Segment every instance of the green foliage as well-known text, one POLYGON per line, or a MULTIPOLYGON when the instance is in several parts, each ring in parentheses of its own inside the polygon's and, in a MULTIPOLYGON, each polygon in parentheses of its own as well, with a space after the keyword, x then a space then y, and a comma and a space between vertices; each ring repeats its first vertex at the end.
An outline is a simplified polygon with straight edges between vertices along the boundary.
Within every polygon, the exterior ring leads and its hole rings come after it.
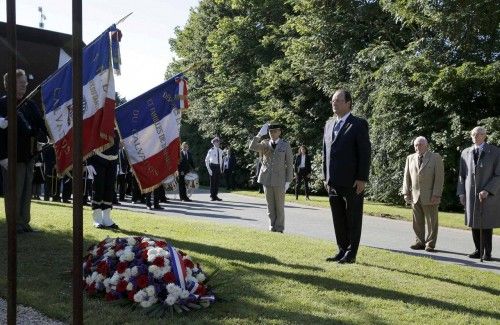
POLYGON ((320 157, 323 125, 331 114, 329 98, 337 87, 348 87, 354 95, 354 113, 369 119, 373 154, 369 196, 376 201, 402 203, 400 192, 405 157, 413 151, 412 140, 420 134, 428 138, 433 149, 444 157, 446 176, 442 207, 457 208, 455 192, 458 158, 461 150, 470 145, 469 131, 480 123, 490 131, 489 142, 499 144, 500 94, 500 27, 500 2, 491 0, 439 1, 407 0, 354 1, 310 0, 209 1, 202 0, 183 29, 179 29, 171 44, 179 59, 167 71, 181 71, 190 66, 195 66, 189 73, 191 107, 186 113, 183 135, 206 139, 192 144, 208 147, 206 140, 217 134, 232 145, 239 160, 240 187, 245 184, 255 156, 247 150, 248 141, 264 121, 277 120, 286 126, 284 137, 295 147, 304 143, 315 156, 313 191, 323 193, 320 157))

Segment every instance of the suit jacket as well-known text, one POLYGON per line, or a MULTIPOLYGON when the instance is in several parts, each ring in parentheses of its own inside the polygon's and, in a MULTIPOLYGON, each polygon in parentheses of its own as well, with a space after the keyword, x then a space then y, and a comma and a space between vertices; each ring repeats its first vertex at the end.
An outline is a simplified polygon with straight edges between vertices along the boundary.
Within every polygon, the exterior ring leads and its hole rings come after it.
POLYGON ((470 227, 487 229, 500 227, 500 149, 496 146, 485 143, 477 164, 474 163, 473 152, 474 146, 464 149, 461 154, 459 176, 457 188, 457 195, 465 195, 466 200, 465 211, 465 224, 470 227), (483 190, 489 191, 489 195, 482 205, 482 220, 480 223, 480 216, 481 210, 478 195, 483 190))
POLYGON ((188 151, 187 157, 186 159, 186 154, 185 156, 182 150, 180 152, 180 159, 178 167, 178 171, 180 172, 187 173, 194 169, 194 163, 192 157, 192 155, 190 151, 188 151))
POLYGON ((412 200, 414 204, 420 199, 421 205, 429 205, 432 196, 436 196, 441 197, 443 189, 444 179, 444 167, 442 159, 440 155, 427 150, 424 154, 420 168, 418 166, 418 159, 419 155, 416 153, 407 156, 405 167, 403 187, 403 194, 412 196, 412 200))
POLYGON ((284 186, 286 182, 291 182, 293 178, 293 155, 292 150, 288 142, 287 142, 282 139, 278 142, 274 150, 269 140, 264 140, 259 143, 260 137, 254 137, 248 149, 258 152, 262 154, 262 163, 258 177, 258 182, 266 186, 284 186))
MULTIPOLYGON (((310 174, 311 172, 311 159, 309 154, 306 154, 305 157, 305 170, 306 174, 310 174)), ((297 154, 295 158, 295 165, 294 163, 295 168, 295 172, 298 173, 300 168, 301 160, 301 154, 297 154)))
POLYGON ((368 124, 366 120, 350 114, 346 120, 335 139, 333 139, 333 131, 335 122, 334 118, 329 119, 326 123, 324 130, 323 145, 323 177, 329 186, 335 187, 339 186, 344 187, 353 187, 355 180, 368 181, 371 158, 371 144, 369 138, 368 124))

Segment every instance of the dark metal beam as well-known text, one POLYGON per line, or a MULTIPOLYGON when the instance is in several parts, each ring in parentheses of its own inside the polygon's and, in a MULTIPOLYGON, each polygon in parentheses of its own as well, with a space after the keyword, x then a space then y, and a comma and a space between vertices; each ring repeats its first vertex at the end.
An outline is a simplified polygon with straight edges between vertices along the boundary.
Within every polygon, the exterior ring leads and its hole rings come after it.
POLYGON ((82 0, 73 0, 72 5, 72 45, 73 79, 72 83, 73 99, 73 172, 73 274, 73 324, 83 324, 83 276, 82 271, 83 237, 83 215, 82 156, 82 139, 83 135, 82 128, 83 120, 82 103, 82 76, 83 72, 82 57, 82 0))
POLYGON ((17 279, 17 252, 16 219, 17 211, 16 188, 17 182, 16 178, 17 168, 17 122, 16 105, 17 101, 16 96, 16 70, 17 66, 16 57, 17 53, 16 32, 16 13, 15 0, 7 0, 7 31, 8 53, 8 86, 7 90, 8 126, 8 184, 7 195, 8 199, 4 201, 7 207, 8 239, 7 247, 8 253, 7 262, 8 266, 7 275, 8 287, 7 298, 8 302, 7 311, 7 324, 12 325, 16 324, 17 279))

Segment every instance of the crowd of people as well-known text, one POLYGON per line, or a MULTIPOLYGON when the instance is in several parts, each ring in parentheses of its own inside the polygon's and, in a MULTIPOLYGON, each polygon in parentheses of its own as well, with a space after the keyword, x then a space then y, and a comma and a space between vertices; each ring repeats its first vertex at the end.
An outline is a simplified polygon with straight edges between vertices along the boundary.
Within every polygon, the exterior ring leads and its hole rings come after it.
MULTIPOLYGON (((367 121, 352 114, 352 97, 346 89, 338 89, 331 98, 333 116, 324 125, 322 171, 325 188, 328 194, 338 251, 326 261, 342 263, 355 263, 361 235, 364 196, 371 163, 371 146, 367 121)), ((32 99, 23 100, 27 85, 26 73, 18 68, 16 74, 17 122, 18 126, 17 151, 16 198, 17 202, 16 227, 18 233, 34 232, 30 225, 30 206, 32 198, 66 202, 71 201, 72 183, 70 175, 59 177, 55 170, 56 158, 53 146, 49 144, 47 130, 40 110, 32 99)), ((471 131, 472 145, 463 151, 460 159, 457 195, 465 210, 465 223, 471 230, 476 249, 469 257, 491 260, 493 228, 500 227, 498 212, 500 208, 500 149, 486 142, 488 132, 482 127, 476 127, 471 131)), ((255 175, 260 191, 265 194, 270 231, 283 233, 285 226, 285 194, 295 178, 295 197, 297 200, 303 183, 305 198, 309 199, 309 181, 311 173, 311 158, 305 146, 300 146, 295 156, 289 143, 282 138, 283 125, 274 122, 264 124, 248 146, 249 150, 257 152, 255 175)), ((91 203, 94 226, 98 228, 119 228, 111 216, 111 209, 129 196, 134 204, 143 204, 149 209, 163 209, 160 203, 168 203, 164 185, 150 193, 142 195, 116 131, 114 145, 103 151, 98 151, 84 162, 84 203, 91 203)), ((416 239, 411 249, 435 252, 438 232, 438 208, 442 195, 445 173, 441 156, 430 150, 428 140, 421 135, 414 139, 415 153, 407 157, 404 170, 403 193, 405 201, 413 207, 413 227, 416 239)), ((236 166, 236 160, 229 145, 223 151, 220 147, 220 139, 215 136, 204 160, 210 181, 210 201, 223 201, 219 196, 220 181, 224 176, 228 190, 234 189, 233 172, 236 166)), ((187 142, 181 144, 177 178, 166 179, 168 183, 176 182, 180 201, 191 202, 186 185, 191 183, 196 167, 187 142)), ((7 160, 7 135, 8 125, 6 96, 0 99, 0 162, 4 193, 8 195, 8 164, 13 163, 7 160)), ((4 85, 7 90, 7 73, 4 77, 4 85)))

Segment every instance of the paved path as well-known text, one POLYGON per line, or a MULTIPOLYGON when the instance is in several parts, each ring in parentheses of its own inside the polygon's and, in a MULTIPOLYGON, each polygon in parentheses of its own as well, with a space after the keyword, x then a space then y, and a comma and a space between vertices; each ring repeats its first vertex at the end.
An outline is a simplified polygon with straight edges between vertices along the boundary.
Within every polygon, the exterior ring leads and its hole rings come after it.
MULTIPOLYGON (((391 251, 419 256, 429 257, 442 262, 459 264, 500 273, 500 236, 493 236, 493 255, 497 256, 493 261, 481 263, 477 260, 470 259, 466 255, 474 250, 471 231, 440 227, 436 246, 437 252, 433 253, 412 250, 408 247, 414 242, 414 234, 410 222, 377 217, 364 216, 361 245, 391 250, 391 251)), ((193 202, 181 202, 173 198, 169 204, 161 204, 166 210, 158 211, 146 211, 144 205, 136 205, 129 203, 124 203, 117 208, 130 210, 143 211, 174 217, 189 218, 260 229, 264 230, 268 229, 268 219, 266 213, 266 205, 264 197, 251 197, 235 194, 221 194, 222 202, 210 202, 208 192, 202 190, 192 195, 193 202)), ((285 233, 298 234, 313 238, 335 241, 330 209, 311 207, 297 204, 287 203, 285 209, 285 233)))

